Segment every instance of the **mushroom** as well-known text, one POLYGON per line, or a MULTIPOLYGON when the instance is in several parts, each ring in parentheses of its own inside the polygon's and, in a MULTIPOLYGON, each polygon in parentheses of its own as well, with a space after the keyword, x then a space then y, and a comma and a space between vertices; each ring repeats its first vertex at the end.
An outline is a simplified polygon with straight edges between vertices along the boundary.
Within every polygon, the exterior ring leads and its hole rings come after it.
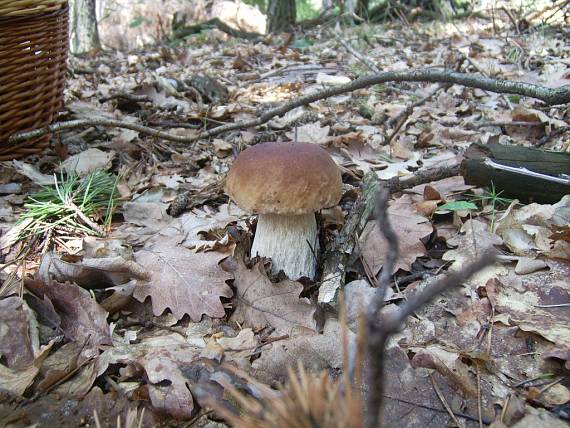
POLYGON ((272 142, 252 146, 240 153, 228 174, 226 184, 226 191, 243 211, 259 215, 256 232, 250 254, 272 258, 272 272, 276 273, 282 270, 289 278, 296 279, 303 276, 313 279, 316 271, 316 252, 318 248, 317 226, 315 216, 316 211, 338 204, 342 194, 342 183, 340 171, 331 157, 324 149, 314 144, 297 143, 272 142))

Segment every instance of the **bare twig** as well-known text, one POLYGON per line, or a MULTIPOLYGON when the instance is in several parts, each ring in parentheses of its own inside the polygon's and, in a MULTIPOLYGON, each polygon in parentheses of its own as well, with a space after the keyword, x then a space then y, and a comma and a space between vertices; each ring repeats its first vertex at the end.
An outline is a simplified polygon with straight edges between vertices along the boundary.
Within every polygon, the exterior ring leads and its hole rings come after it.
POLYGON ((411 71, 405 71, 385 72, 361 77, 348 84, 328 88, 324 90, 299 97, 276 108, 267 111, 256 119, 225 125, 204 133, 199 137, 206 138, 231 130, 247 127, 253 127, 264 123, 276 116, 282 115, 293 109, 319 100, 375 85, 393 81, 398 82, 409 81, 438 83, 459 84, 464 86, 488 90, 492 92, 513 94, 532 97, 543 101, 548 104, 562 104, 570 102, 570 84, 554 89, 522 82, 516 82, 457 72, 443 69, 428 68, 411 71))
POLYGON ((430 99, 438 92, 442 89, 449 87, 451 85, 445 84, 441 84, 433 90, 430 93, 419 100, 413 103, 408 106, 401 112, 393 118, 389 120, 389 125, 396 124, 396 128, 390 137, 389 136, 388 142, 392 140, 402 126, 413 111, 416 108, 426 103, 430 99))
POLYGON ((154 122, 150 121, 149 120, 148 125, 155 127, 168 128, 176 128, 195 129, 199 129, 200 125, 190 123, 186 123, 171 121, 160 121, 154 122))
POLYGON ((570 132, 570 126, 561 126, 561 127, 554 130, 550 133, 541 138, 535 145, 535 147, 540 147, 544 145, 554 138, 563 134, 567 132, 570 132))
POLYGON ((227 348, 223 350, 226 352, 241 352, 249 350, 255 350, 257 354, 258 351, 259 353, 259 348, 263 347, 275 342, 288 339, 290 336, 287 334, 283 335, 268 338, 265 342, 248 347, 240 348, 227 348))
POLYGON ((481 384, 480 369, 479 364, 476 360, 475 365, 476 363, 477 388, 477 404, 479 423, 479 428, 483 428, 482 416, 482 412, 481 391, 481 384))
MULTIPOLYGON (((484 70, 479 67, 479 66, 474 60, 464 53, 457 50, 456 52, 460 55, 462 59, 472 65, 480 74, 486 78, 489 78, 489 74, 484 70)), ((513 110, 513 107, 509 99, 502 94, 501 96, 507 105, 509 109, 509 110, 513 110)))
POLYGON ((381 73, 381 71, 374 63, 374 62, 367 58, 353 47, 347 42, 343 39, 340 36, 337 32, 332 32, 333 35, 340 44, 351 54, 357 59, 361 62, 371 71, 375 73, 381 73))
POLYGON ((119 93, 98 99, 100 103, 104 103, 114 99, 124 100, 134 102, 152 102, 152 98, 147 95, 138 95, 126 93, 119 93))
POLYGON ((51 133, 56 132, 90 126, 105 126, 121 128, 133 130, 144 134, 171 141, 182 143, 191 143, 197 140, 196 136, 190 137, 178 136, 141 125, 113 119, 98 118, 92 119, 75 120, 64 122, 58 122, 46 127, 36 129, 31 131, 14 134, 8 140, 9 143, 19 143, 51 133))
POLYGON ((369 381, 370 393, 366 405, 366 424, 369 428, 382 426, 382 407, 385 384, 384 373, 386 345, 390 336, 399 330, 407 318, 446 289, 461 284, 475 273, 492 263, 495 259, 495 255, 490 252, 485 253, 481 258, 458 272, 453 273, 438 281, 422 291, 410 297, 397 313, 381 314, 380 311, 384 304, 384 295, 389 284, 394 264, 398 254, 397 239, 388 219, 387 210, 388 193, 385 188, 378 192, 376 205, 378 225, 389 245, 388 253, 380 277, 380 287, 370 305, 367 316, 367 327, 368 355, 370 363, 370 376, 369 381))
POLYGON ((18 143, 54 132, 84 126, 98 125, 119 127, 134 130, 144 134, 180 143, 192 143, 199 139, 206 139, 232 130, 258 126, 265 123, 274 117, 282 115, 298 107, 323 99, 371 86, 388 82, 401 82, 405 81, 456 84, 503 94, 513 94, 535 98, 541 100, 550 105, 570 103, 570 85, 565 85, 555 89, 522 82, 494 79, 473 74, 467 74, 444 69, 428 68, 411 71, 403 71, 385 72, 361 77, 348 84, 328 88, 324 90, 298 97, 276 108, 270 109, 255 119, 223 125, 195 136, 189 137, 177 136, 140 125, 128 123, 122 121, 101 118, 81 121, 60 122, 46 127, 27 132, 12 135, 7 141, 11 144, 18 143))
POLYGON ((506 398, 504 404, 503 403, 501 414, 499 420, 502 424, 504 421, 506 414, 509 407, 511 396, 511 394, 509 394, 506 398))
POLYGON ((568 0, 563 3, 559 5, 557 9, 547 17, 546 18, 545 17, 543 22, 546 23, 555 16, 558 12, 563 11, 564 11, 564 9, 570 5, 570 0, 568 0))
POLYGON ((546 125, 542 122, 536 122, 514 121, 499 121, 495 122, 486 122, 470 124, 466 128, 473 129, 477 129, 487 127, 495 127, 499 126, 500 127, 505 126, 534 127, 539 126, 543 127, 546 125))
POLYGON ((418 185, 440 180, 455 176, 460 175, 460 164, 447 166, 425 169, 421 169, 410 175, 402 177, 394 177, 388 180, 388 184, 390 189, 390 193, 394 193, 417 186, 418 185))
POLYGON ((105 232, 98 224, 93 221, 84 213, 71 201, 67 201, 65 204, 66 208, 73 210, 78 217, 88 226, 100 236, 104 236, 105 232))
MULTIPOLYGON (((431 91, 427 95, 408 106, 396 116, 388 121, 388 126, 395 126, 395 128, 392 132, 386 139, 386 144, 390 145, 410 116, 413 112, 415 108, 420 107, 442 90, 448 90, 452 85, 449 83, 440 83, 436 88, 431 91)), ((461 59, 454 67, 454 71, 459 71, 459 70, 463 63, 464 59, 461 59)))
POLYGON ((552 1, 551 4, 543 8, 536 10, 530 11, 525 17, 529 22, 534 21, 538 21, 541 25, 545 24, 555 15, 559 12, 564 10, 566 6, 570 5, 570 0, 562 0, 558 1, 552 1), (554 10, 554 12, 546 18, 542 18, 544 14, 554 10))
POLYGON ((454 422, 458 428, 462 428, 465 426, 456 417, 440 389, 439 388, 433 375, 434 374, 430 374, 429 376, 435 392, 450 417, 454 422))
POLYGON ((378 315, 378 311, 383 305, 387 290, 391 282, 392 272, 399 253, 399 247, 398 238, 389 221, 387 213, 389 193, 386 188, 378 189, 376 200, 376 213, 378 225, 388 244, 388 251, 380 274, 378 279, 380 291, 377 294, 377 300, 372 306, 372 314, 375 319, 378 315), (379 213, 384 213, 384 215, 379 215, 379 213))
MULTIPOLYGON (((391 400, 417 407, 437 412, 445 413, 448 412, 444 409, 437 408, 432 406, 420 403, 416 403, 412 401, 392 396, 386 394, 384 397, 391 400)), ((458 412, 453 412, 454 415, 473 422, 478 422, 478 418, 472 416, 464 413, 458 412)), ((487 425, 491 425, 492 421, 487 419, 483 419, 483 422, 487 425)))
POLYGON ((321 276, 321 282, 319 288, 318 303, 328 303, 333 302, 337 291, 344 282, 345 270, 349 256, 355 252, 356 238, 362 231, 366 223, 374 210, 374 198, 379 182, 375 172, 370 172, 362 178, 361 189, 361 194, 355 202, 340 232, 335 238, 329 249, 325 255, 323 262, 323 270, 321 276))

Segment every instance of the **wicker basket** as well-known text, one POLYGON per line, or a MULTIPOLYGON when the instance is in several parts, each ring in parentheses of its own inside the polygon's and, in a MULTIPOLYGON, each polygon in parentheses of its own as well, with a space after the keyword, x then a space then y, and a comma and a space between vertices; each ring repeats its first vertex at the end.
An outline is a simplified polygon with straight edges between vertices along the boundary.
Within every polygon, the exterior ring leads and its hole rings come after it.
POLYGON ((67 2, 67 0, 0 0, 0 17, 8 17, 23 16, 38 15, 38 14, 54 12, 61 10, 67 2))
POLYGON ((48 145, 50 135, 45 136, 19 144, 8 144, 8 138, 14 133, 46 126, 52 123, 63 104, 63 90, 65 81, 68 46, 68 4, 56 1, 47 2, 19 1, 10 1, 0 0, 0 160, 12 159, 39 152, 48 145), (29 8, 17 11, 9 5, 21 4, 29 8), (53 10, 46 13, 27 14, 29 10, 53 10), (6 16, 8 10, 10 15, 6 16))

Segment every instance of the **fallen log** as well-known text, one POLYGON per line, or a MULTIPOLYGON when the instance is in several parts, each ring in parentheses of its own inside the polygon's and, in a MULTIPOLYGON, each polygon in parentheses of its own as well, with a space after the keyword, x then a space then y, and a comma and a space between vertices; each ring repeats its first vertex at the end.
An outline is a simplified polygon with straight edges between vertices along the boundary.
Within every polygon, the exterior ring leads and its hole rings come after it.
POLYGON ((491 144, 487 145, 476 143, 468 148, 461 166, 461 171, 466 183, 480 187, 493 186, 499 191, 503 191, 504 196, 518 199, 522 202, 554 203, 559 201, 563 196, 570 193, 570 153, 552 152, 531 148, 498 144, 491 144))

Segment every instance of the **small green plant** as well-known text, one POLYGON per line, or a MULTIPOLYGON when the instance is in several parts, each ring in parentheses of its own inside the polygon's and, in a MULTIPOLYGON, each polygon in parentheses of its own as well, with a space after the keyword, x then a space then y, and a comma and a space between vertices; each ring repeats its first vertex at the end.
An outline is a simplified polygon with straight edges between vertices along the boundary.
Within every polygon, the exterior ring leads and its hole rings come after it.
POLYGON ((387 155, 380 153, 378 154, 377 155, 377 159, 388 163, 394 163, 395 161, 387 155))
POLYGON ((435 213, 440 214, 446 213, 452 211, 461 211, 474 210, 478 208, 473 202, 465 201, 451 201, 437 207, 435 213))
POLYGON ((20 218, 19 222, 25 224, 18 238, 22 239, 52 231, 58 227, 67 229, 77 233, 104 235, 104 230, 93 219, 103 221, 104 225, 110 224, 112 214, 118 203, 117 176, 103 171, 97 171, 84 178, 80 178, 74 173, 60 173, 58 178, 54 173, 55 181, 54 186, 44 186, 41 191, 29 196, 28 201, 23 205, 27 210, 20 218))
POLYGON ((481 195, 471 195, 471 202, 480 202, 483 208, 486 204, 491 206, 491 231, 494 231, 497 210, 500 208, 505 207, 512 203, 513 199, 506 198, 500 196, 504 191, 497 191, 493 182, 489 189, 485 189, 481 195))
POLYGON ((150 23, 151 21, 146 18, 142 16, 137 16, 129 23, 129 27, 132 28, 136 28, 140 27, 143 23, 150 23))
POLYGON ((519 62, 521 58, 523 53, 521 49, 519 47, 513 46, 511 47, 506 48, 505 53, 505 59, 511 63, 515 64, 519 62))
POLYGON ((291 45, 292 48, 301 49, 301 50, 310 48, 313 44, 309 39, 305 38, 299 38, 294 41, 291 45))
POLYGON ((517 95, 511 95, 506 97, 510 100, 508 101, 510 101, 515 104, 519 104, 521 99, 521 97, 517 95))

